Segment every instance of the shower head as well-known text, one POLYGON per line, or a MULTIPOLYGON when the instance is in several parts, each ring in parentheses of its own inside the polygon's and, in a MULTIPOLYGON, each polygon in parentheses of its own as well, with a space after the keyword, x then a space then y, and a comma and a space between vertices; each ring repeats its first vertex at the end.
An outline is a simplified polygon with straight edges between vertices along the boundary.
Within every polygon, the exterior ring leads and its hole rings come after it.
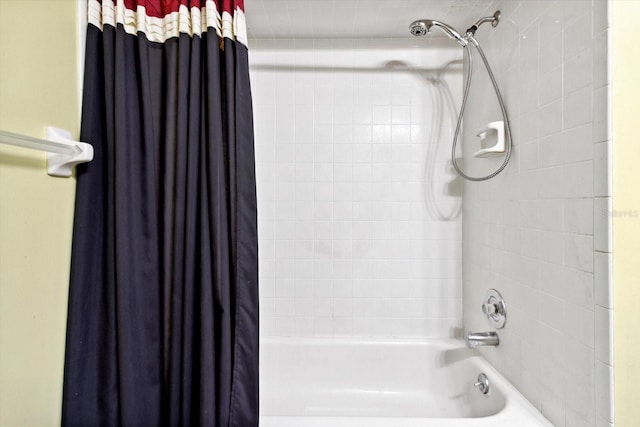
POLYGON ((426 36, 429 32, 432 25, 433 25, 431 20, 418 20, 411 23, 410 27, 410 31, 413 36, 419 37, 426 36))
POLYGON ((418 20, 413 22, 410 26, 410 31, 412 35, 420 37, 425 36, 429 33, 432 27, 434 26, 441 29, 448 36, 456 41, 463 46, 467 46, 467 41, 454 29, 450 26, 442 22, 434 20, 418 20))

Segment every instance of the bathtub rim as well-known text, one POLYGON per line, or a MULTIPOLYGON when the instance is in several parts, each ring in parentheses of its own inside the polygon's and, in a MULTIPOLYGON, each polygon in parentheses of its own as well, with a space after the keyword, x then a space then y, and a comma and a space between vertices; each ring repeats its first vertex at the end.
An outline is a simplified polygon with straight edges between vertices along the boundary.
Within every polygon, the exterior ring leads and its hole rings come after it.
MULTIPOLYGON (((282 427, 297 426, 301 422, 312 418, 319 420, 317 424, 304 424, 312 427, 326 425, 328 420, 337 425, 346 425, 355 418, 362 421, 366 420, 373 427, 387 420, 392 420, 397 427, 418 425, 421 420, 432 420, 442 425, 456 425, 466 420, 473 420, 474 425, 508 426, 515 422, 522 422, 521 418, 523 413, 531 417, 531 425, 554 427, 530 401, 529 401, 476 349, 468 349, 464 340, 455 338, 395 337, 325 337, 267 336, 260 338, 260 355, 264 344, 275 345, 279 344, 310 345, 379 345, 399 347, 409 345, 431 346, 443 350, 463 349, 473 354, 468 357, 483 372, 489 377, 493 386, 503 395, 505 402, 504 407, 497 413, 483 417, 469 418, 426 418, 404 417, 322 417, 318 416, 312 417, 294 416, 260 415, 261 421, 266 421, 266 427, 270 425, 269 420, 277 420, 277 425, 282 427)), ((263 357, 259 357, 261 370, 263 357)))

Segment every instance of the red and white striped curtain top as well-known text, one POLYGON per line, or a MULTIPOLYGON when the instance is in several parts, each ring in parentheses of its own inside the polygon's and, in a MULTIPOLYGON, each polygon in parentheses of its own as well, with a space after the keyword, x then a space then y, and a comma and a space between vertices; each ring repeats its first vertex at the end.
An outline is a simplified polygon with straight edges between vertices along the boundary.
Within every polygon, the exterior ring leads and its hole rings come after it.
POLYGON ((243 44, 247 46, 246 24, 244 12, 244 0, 88 0, 88 23, 102 29, 104 25, 109 25, 115 28, 118 24, 122 25, 125 31, 130 34, 144 33, 148 40, 161 43, 182 33, 192 36, 199 36, 210 29, 215 30, 219 37, 225 37, 243 44))

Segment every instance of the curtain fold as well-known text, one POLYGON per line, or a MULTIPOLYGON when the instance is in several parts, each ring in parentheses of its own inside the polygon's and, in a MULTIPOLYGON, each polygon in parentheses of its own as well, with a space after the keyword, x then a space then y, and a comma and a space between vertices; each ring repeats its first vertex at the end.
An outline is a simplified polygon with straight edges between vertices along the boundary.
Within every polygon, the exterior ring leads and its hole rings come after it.
POLYGON ((63 426, 258 426, 258 329, 256 204, 252 113, 243 5, 238 1, 128 0, 119 2, 90 0, 83 99, 81 139, 94 145, 95 161, 78 167, 78 177, 71 272, 63 402, 63 426))

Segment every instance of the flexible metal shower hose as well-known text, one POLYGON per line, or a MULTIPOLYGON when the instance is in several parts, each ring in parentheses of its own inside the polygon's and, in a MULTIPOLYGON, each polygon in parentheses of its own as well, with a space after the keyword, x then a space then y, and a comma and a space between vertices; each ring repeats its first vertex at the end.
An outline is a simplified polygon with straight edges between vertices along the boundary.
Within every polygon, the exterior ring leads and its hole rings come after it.
POLYGON ((505 124, 505 131, 507 139, 505 158, 499 168, 491 174, 480 177, 472 177, 463 172, 457 163, 456 156, 456 149, 462 121, 469 92, 473 69, 472 62, 472 56, 467 44, 464 48, 468 58, 468 75, 464 91, 460 112, 458 118, 453 140, 451 157, 453 166, 459 175, 470 181, 483 181, 488 180, 496 176, 505 169, 510 159, 512 150, 512 142, 510 126, 504 103, 495 78, 483 51, 480 47, 478 43, 473 37, 469 37, 469 39, 478 51, 482 59, 490 77, 493 86, 498 99, 505 124))

